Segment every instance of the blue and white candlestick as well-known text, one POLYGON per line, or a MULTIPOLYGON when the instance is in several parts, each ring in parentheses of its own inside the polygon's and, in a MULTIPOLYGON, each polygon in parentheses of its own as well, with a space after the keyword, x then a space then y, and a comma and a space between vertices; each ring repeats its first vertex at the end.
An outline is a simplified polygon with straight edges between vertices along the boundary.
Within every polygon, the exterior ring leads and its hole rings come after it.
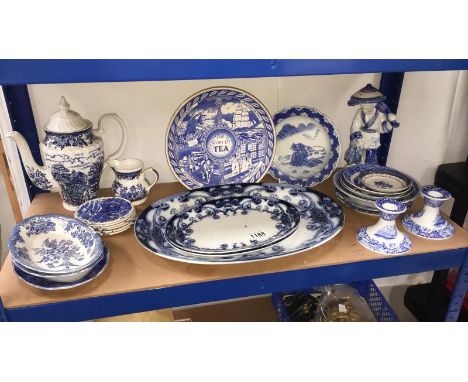
POLYGON ((357 239, 360 244, 371 251, 382 254, 391 255, 396 255, 408 252, 411 248, 412 244, 407 235, 398 230, 395 221, 398 215, 406 211, 406 205, 399 201, 389 198, 381 198, 374 203, 380 212, 380 219, 376 224, 362 227, 357 233, 357 239))
POLYGON ((423 187, 422 186, 421 194, 425 202, 425 206, 422 210, 415 213, 405 215, 402 220, 403 227, 410 232, 416 235, 424 238, 438 240, 447 239, 453 236, 455 232, 454 227, 445 219, 440 214, 440 207, 443 203, 451 198, 451 196, 449 192, 439 187, 432 185, 428 185, 423 187))

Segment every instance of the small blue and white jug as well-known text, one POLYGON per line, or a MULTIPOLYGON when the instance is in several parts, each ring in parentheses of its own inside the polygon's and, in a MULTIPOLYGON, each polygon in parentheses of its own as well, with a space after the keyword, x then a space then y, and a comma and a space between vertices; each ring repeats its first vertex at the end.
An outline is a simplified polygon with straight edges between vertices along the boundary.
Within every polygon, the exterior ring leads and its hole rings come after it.
POLYGON ((153 168, 147 168, 143 171, 143 162, 138 159, 130 159, 132 158, 120 160, 114 159, 109 162, 109 166, 113 169, 116 178, 112 185, 113 193, 117 196, 131 201, 133 205, 138 205, 144 202, 150 190, 157 182, 159 178, 158 172, 153 168), (156 176, 153 181, 149 181, 145 175, 152 173, 156 176))

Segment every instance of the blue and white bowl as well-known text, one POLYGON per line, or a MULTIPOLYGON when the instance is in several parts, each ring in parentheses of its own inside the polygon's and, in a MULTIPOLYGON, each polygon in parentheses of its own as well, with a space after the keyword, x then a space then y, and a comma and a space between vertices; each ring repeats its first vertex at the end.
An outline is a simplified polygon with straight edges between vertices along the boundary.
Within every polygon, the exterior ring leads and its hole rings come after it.
POLYGON ((451 198, 450 193, 444 189, 433 185, 429 185, 422 187, 421 194, 425 202, 425 207, 421 210, 415 213, 405 215, 402 220, 403 227, 413 234, 427 239, 440 240, 451 238, 455 232, 453 225, 446 220, 440 213, 440 207, 443 203, 451 198))
POLYGON ((9 239, 8 246, 14 262, 24 269, 43 275, 71 275, 90 267, 101 258, 104 248, 103 241, 93 229, 76 219, 59 215, 51 214, 49 215, 37 215, 25 219, 14 227, 9 239))

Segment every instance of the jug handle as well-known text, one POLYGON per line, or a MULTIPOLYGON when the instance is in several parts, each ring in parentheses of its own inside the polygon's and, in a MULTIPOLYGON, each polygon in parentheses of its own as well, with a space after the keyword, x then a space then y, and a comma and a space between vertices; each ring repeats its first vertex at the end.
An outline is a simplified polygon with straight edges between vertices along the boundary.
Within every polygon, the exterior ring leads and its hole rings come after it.
POLYGON ((145 186, 145 188, 147 192, 158 182, 159 178, 159 174, 154 168, 148 167, 150 168, 147 168, 141 173, 140 178, 140 182, 142 182, 145 186), (154 181, 150 182, 146 179, 145 174, 149 172, 153 172, 154 173, 156 177, 154 181))
POLYGON ((101 116, 98 121, 98 127, 94 130, 94 134, 98 136, 102 136, 104 132, 103 128, 103 124, 105 120, 109 119, 113 119, 117 121, 121 129, 122 135, 121 143, 120 144, 115 152, 108 156, 104 160, 104 165, 108 165, 108 162, 119 157, 122 153, 126 145, 127 141, 127 129, 125 124, 121 118, 117 114, 113 113, 108 113, 101 116))

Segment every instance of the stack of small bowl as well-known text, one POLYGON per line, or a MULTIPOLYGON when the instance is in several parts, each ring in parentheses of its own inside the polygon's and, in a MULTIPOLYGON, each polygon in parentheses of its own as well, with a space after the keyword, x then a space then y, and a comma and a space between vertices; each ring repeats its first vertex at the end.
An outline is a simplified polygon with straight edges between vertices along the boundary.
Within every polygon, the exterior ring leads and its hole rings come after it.
POLYGON ((334 176, 334 182, 336 194, 338 199, 353 209, 366 214, 379 215, 379 211, 375 205, 376 200, 383 198, 392 198, 401 201, 409 208, 418 195, 420 190, 418 183, 411 177, 397 170, 388 167, 371 164, 357 164, 345 168, 337 172, 334 176))
POLYGON ((136 215, 135 209, 130 201, 119 197, 102 197, 85 202, 79 207, 75 213, 75 217, 90 226, 99 234, 103 236, 117 234, 125 231, 131 227, 134 222, 136 215))
POLYGON ((86 225, 76 219, 58 215, 37 215, 25 219, 14 227, 10 236, 8 245, 12 258, 14 269, 19 278, 32 286, 43 289, 64 289, 81 285, 92 280, 101 274, 107 264, 109 257, 108 251, 99 235, 86 225))

